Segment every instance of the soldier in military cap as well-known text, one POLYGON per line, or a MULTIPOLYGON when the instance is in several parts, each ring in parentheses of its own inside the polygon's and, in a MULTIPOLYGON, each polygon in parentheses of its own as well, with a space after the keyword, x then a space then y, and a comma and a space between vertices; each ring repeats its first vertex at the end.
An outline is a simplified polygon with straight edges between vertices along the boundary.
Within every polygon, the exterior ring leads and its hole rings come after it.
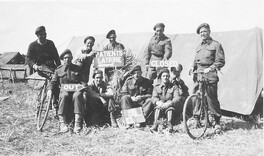
MULTIPOLYGON (((152 93, 152 86, 151 81, 141 76, 142 75, 142 71, 140 66, 138 65, 134 67, 133 67, 130 72, 131 72, 132 76, 128 77, 125 82, 122 88, 122 91, 123 95, 121 98, 121 108, 122 110, 139 107, 142 107, 145 118, 146 117, 149 115, 153 108, 153 106, 150 98, 152 93)), ((127 126, 132 126, 130 125, 129 125, 127 126)))
POLYGON ((151 61, 158 61, 165 60, 163 61, 169 60, 172 54, 172 46, 171 41, 168 37, 164 35, 164 31, 165 25, 162 23, 157 23, 154 27, 155 34, 151 39, 147 48, 145 51, 145 56, 146 56, 145 60, 146 70, 148 71, 147 76, 150 80, 154 80, 157 76, 157 68, 159 67, 155 67, 151 66, 151 61))
MULTIPOLYGON (((82 126, 82 116, 84 108, 84 101, 83 94, 84 90, 79 90, 74 92, 70 92, 61 90, 59 97, 59 108, 58 112, 60 123, 60 131, 62 132, 66 132, 69 130, 68 127, 68 122, 67 118, 70 118, 72 114, 74 114, 75 120, 74 128, 74 132, 77 133, 81 130, 82 126)), ((63 84, 82 84, 84 88, 88 88, 87 83, 85 83, 84 77, 81 73, 81 69, 78 65, 72 64, 72 58, 73 60, 72 54, 70 50, 67 49, 61 54, 60 59, 63 60, 64 64, 58 67, 55 71, 55 73, 48 87, 47 97, 51 96, 54 89, 55 88, 63 84)))
MULTIPOLYGON (((53 42, 53 41, 46 39, 47 35, 46 30, 44 26, 39 26, 35 31, 35 33, 38 38, 37 40, 33 42, 29 45, 26 57, 26 62, 29 68, 28 67, 28 72, 27 74, 29 75, 33 73, 33 70, 39 72, 41 68, 42 65, 44 65, 50 69, 52 71, 53 71, 61 64, 57 50, 53 42)), ((41 72, 40 75, 42 74, 41 72)))
POLYGON ((158 123, 159 122, 157 122, 160 116, 161 110, 163 113, 164 111, 167 116, 168 131, 171 132, 173 131, 172 121, 173 113, 175 110, 175 104, 176 106, 180 98, 179 95, 179 88, 175 85, 173 85, 170 81, 170 71, 166 68, 162 68, 157 78, 161 80, 161 83, 156 84, 154 87, 152 95, 152 101, 155 106, 154 124, 153 125, 150 130, 157 131, 158 123))
POLYGON ((106 38, 109 39, 110 43, 106 45, 103 49, 104 51, 107 50, 124 50, 125 48, 123 44, 119 43, 116 41, 116 36, 117 38, 115 30, 111 30, 107 33, 106 38))
POLYGON ((172 84, 177 86, 179 89, 179 95, 180 99, 178 101, 175 106, 175 113, 179 118, 182 113, 184 104, 184 103, 187 98, 189 95, 188 88, 185 84, 185 82, 181 79, 180 74, 181 76, 181 70, 182 72, 183 68, 181 64, 177 64, 175 67, 171 67, 170 69, 171 73, 171 82, 172 84))
POLYGON ((107 83, 104 81, 103 80, 103 71, 99 70, 95 70, 92 77, 93 79, 93 81, 88 85, 90 86, 92 91, 91 96, 89 100, 90 107, 93 112, 92 116, 93 115, 95 115, 91 118, 95 118, 95 121, 96 120, 109 120, 109 116, 110 117, 111 125, 113 128, 117 128, 118 127, 114 114, 113 114, 116 109, 114 103, 114 98, 113 100, 114 93, 113 89, 109 87, 107 83), (101 119, 97 119, 96 118, 100 118, 101 119))
POLYGON ((74 61, 76 65, 80 66, 85 77, 85 81, 88 82, 89 80, 90 71, 90 67, 92 63, 94 58, 95 58, 97 51, 96 51, 92 49, 94 45, 95 39, 93 36, 88 36, 84 39, 84 43, 85 45, 81 47, 77 50, 76 56, 76 60, 74 61))
MULTIPOLYGON (((123 44, 117 42, 116 39, 117 36, 115 30, 110 30, 107 34, 106 36, 107 40, 108 38, 110 43, 108 44, 104 47, 103 46, 103 51, 115 51, 124 50, 125 48, 123 44)), ((106 78, 107 82, 109 80, 112 73, 114 69, 113 67, 107 67, 109 68, 105 68, 106 78)))
MULTIPOLYGON (((211 30, 209 24, 205 23, 201 23, 203 24, 199 25, 196 31, 200 36, 202 40, 202 42, 197 46, 195 54, 195 58, 192 66, 190 70, 191 73, 195 70, 199 71, 203 71, 207 76, 209 79, 209 84, 208 84, 206 89, 208 106, 209 106, 210 119, 211 119, 216 132, 218 132, 221 130, 220 121, 221 115, 220 104, 218 100, 217 93, 217 86, 219 79, 217 73, 217 71, 221 69, 225 64, 225 57, 223 48, 221 44, 210 37, 211 30)), ((198 83, 195 81, 194 94, 198 89, 198 83)), ((198 74, 197 77, 198 79, 201 78, 201 74, 198 74)), ((194 112, 194 116, 196 113, 198 112, 194 112)))

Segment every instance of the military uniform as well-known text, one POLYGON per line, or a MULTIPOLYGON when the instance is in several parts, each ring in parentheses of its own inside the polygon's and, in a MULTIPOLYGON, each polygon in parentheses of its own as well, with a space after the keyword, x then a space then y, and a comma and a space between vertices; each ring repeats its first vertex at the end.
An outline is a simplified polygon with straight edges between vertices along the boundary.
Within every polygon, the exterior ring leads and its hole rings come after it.
MULTIPOLYGON (((48 89, 52 90, 61 84, 77 84, 81 83, 84 87, 85 86, 87 85, 84 80, 83 75, 81 75, 81 68, 78 66, 74 64, 69 64, 71 65, 62 65, 57 68, 53 77, 49 84, 48 89)), ((82 91, 70 92, 65 91, 61 91, 59 97, 59 107, 58 114, 61 115, 78 114, 83 114, 84 106, 84 102, 83 93, 82 91)))
POLYGON ((185 100, 186 100, 189 95, 188 88, 185 84, 183 80, 181 79, 177 80, 176 78, 172 79, 172 81, 171 81, 173 85, 177 86, 179 89, 179 99, 178 101, 180 102, 176 103, 175 107, 176 111, 176 114, 180 115, 182 113, 185 100))
POLYGON ((76 56, 75 64, 81 67, 81 71, 84 75, 86 84, 89 81, 90 69, 92 63, 94 58, 95 58, 95 55, 87 57, 87 58, 83 60, 82 61, 79 57, 83 55, 83 54, 86 55, 91 53, 95 53, 95 51, 89 51, 85 50, 86 48, 87 47, 82 47, 77 51, 76 56))
MULTIPOLYGON (((212 69, 207 75, 209 79, 209 83, 207 86, 206 90, 208 97, 207 95, 207 100, 209 107, 210 113, 218 119, 220 119, 221 115, 220 104, 218 100, 217 93, 217 84, 219 80, 217 73, 217 71, 225 65, 225 58, 224 51, 221 44, 211 38, 210 38, 205 41, 202 42, 197 46, 195 55, 195 59, 193 65, 194 69, 198 71, 202 71, 206 68, 210 68, 212 69)), ((198 89, 198 83, 196 82, 195 84, 193 93, 195 93, 198 89)), ((202 75, 198 74, 196 78, 201 79, 202 75)))
POLYGON ((167 84, 169 85, 164 85, 163 83, 159 83, 153 88, 152 101, 155 106, 157 101, 161 101, 165 103, 165 102, 170 101, 172 101, 171 105, 167 108, 165 110, 166 113, 169 110, 175 110, 175 106, 176 106, 180 99, 180 93, 179 88, 171 83, 167 84))
POLYGON ((145 64, 150 66, 148 70, 148 74, 147 76, 150 80, 154 80, 155 79, 157 74, 157 70, 156 67, 151 67, 150 61, 160 61, 164 59, 170 59, 170 58, 172 54, 172 49, 171 40, 167 37, 164 35, 163 35, 160 37, 156 35, 154 35, 151 39, 149 44, 145 52, 146 59, 145 60, 145 64))
POLYGON ((149 115, 149 114, 153 108, 153 106, 151 100, 152 86, 151 81, 143 77, 141 77, 137 80, 132 76, 130 77, 128 77, 124 84, 122 88, 122 91, 123 95, 121 99, 121 106, 122 110, 138 107, 142 107, 145 117, 149 115), (131 98, 133 96, 137 96, 139 95, 143 96, 143 99, 141 101, 137 102, 133 102, 131 98))
POLYGON ((112 43, 107 44, 103 49, 104 51, 111 50, 124 50, 125 48, 123 44, 117 42, 114 44, 110 44, 112 43))

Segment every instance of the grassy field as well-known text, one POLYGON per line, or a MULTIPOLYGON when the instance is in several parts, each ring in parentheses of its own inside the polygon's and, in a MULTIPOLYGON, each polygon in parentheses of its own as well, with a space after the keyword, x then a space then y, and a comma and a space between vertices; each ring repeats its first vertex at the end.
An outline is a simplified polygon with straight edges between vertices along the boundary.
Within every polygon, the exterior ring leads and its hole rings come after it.
POLYGON ((126 130, 123 128, 115 129, 108 127, 85 127, 79 135, 69 132, 65 134, 58 134, 58 120, 54 119, 50 120, 44 128, 43 132, 36 131, 36 105, 34 102, 37 91, 36 91, 24 84, 5 84, 0 87, 0 97, 5 96, 10 96, 10 98, 4 101, 0 101, 0 155, 77 155, 164 155, 240 155, 250 155, 254 156, 259 155, 263 155, 263 134, 262 123, 257 125, 234 118, 222 117, 221 124, 223 127, 223 133, 218 135, 213 134, 212 129, 209 129, 205 137, 200 140, 192 140, 184 131, 183 124, 174 125, 174 129, 178 132, 172 134, 164 133, 150 133, 148 126, 142 130, 137 128, 126 130))

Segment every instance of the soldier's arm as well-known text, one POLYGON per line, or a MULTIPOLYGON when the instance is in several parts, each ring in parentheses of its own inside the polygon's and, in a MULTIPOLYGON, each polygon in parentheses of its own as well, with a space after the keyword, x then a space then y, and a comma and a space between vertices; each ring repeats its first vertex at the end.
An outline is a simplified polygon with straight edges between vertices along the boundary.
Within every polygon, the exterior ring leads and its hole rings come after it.
POLYGON ((160 100, 160 98, 158 93, 155 87, 154 87, 152 95, 152 101, 155 106, 156 104, 156 102, 160 100))
POLYGON ((34 67, 33 66, 35 63, 33 59, 34 57, 34 49, 33 51, 34 47, 33 49, 33 44, 31 43, 28 48, 28 49, 26 57, 26 62, 30 67, 34 67))
POLYGON ((145 51, 145 58, 146 56, 145 61, 145 65, 149 65, 149 63, 151 55, 151 49, 150 48, 152 39, 151 41, 150 39, 150 44, 149 42, 148 46, 145 51))
POLYGON ((58 88, 59 84, 59 81, 58 72, 56 69, 55 72, 47 88, 47 90, 52 90, 52 91, 57 88, 58 88))
POLYGON ((55 46, 54 42, 50 41, 52 42, 52 48, 51 46, 52 50, 51 49, 52 52, 54 61, 55 61, 57 67, 61 65, 61 63, 58 52, 55 46))
POLYGON ((224 51, 221 44, 219 43, 217 43, 216 46, 215 58, 215 62, 209 67, 213 69, 211 70, 221 69, 225 64, 225 58, 224 51))
POLYGON ((181 101, 180 100, 180 96, 179 89, 177 86, 174 86, 173 98, 171 102, 171 106, 175 106, 177 102, 181 101))
POLYGON ((171 58, 172 54, 172 46, 171 41, 169 38, 165 44, 164 51, 164 59, 169 60, 171 58))

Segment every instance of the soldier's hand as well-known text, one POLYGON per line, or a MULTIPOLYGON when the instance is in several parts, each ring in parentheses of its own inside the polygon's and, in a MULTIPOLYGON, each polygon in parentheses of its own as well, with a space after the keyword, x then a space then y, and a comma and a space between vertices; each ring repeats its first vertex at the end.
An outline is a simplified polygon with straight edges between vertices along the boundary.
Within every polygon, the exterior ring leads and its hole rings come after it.
POLYGON ((189 70, 189 74, 190 76, 193 72, 194 68, 192 67, 191 66, 189 70))
POLYGON ((157 107, 161 107, 163 104, 163 102, 161 101, 157 101, 156 103, 157 107))
POLYGON ((38 71, 39 70, 39 66, 35 64, 34 63, 33 68, 34 70, 38 71))
POLYGON ((207 73, 211 71, 212 70, 209 66, 209 68, 205 68, 204 71, 204 73, 207 73))
POLYGON ((145 69, 147 72, 150 66, 149 65, 145 65, 145 69))
POLYGON ((136 102, 136 97, 134 96, 132 96, 131 99, 133 102, 136 102))

